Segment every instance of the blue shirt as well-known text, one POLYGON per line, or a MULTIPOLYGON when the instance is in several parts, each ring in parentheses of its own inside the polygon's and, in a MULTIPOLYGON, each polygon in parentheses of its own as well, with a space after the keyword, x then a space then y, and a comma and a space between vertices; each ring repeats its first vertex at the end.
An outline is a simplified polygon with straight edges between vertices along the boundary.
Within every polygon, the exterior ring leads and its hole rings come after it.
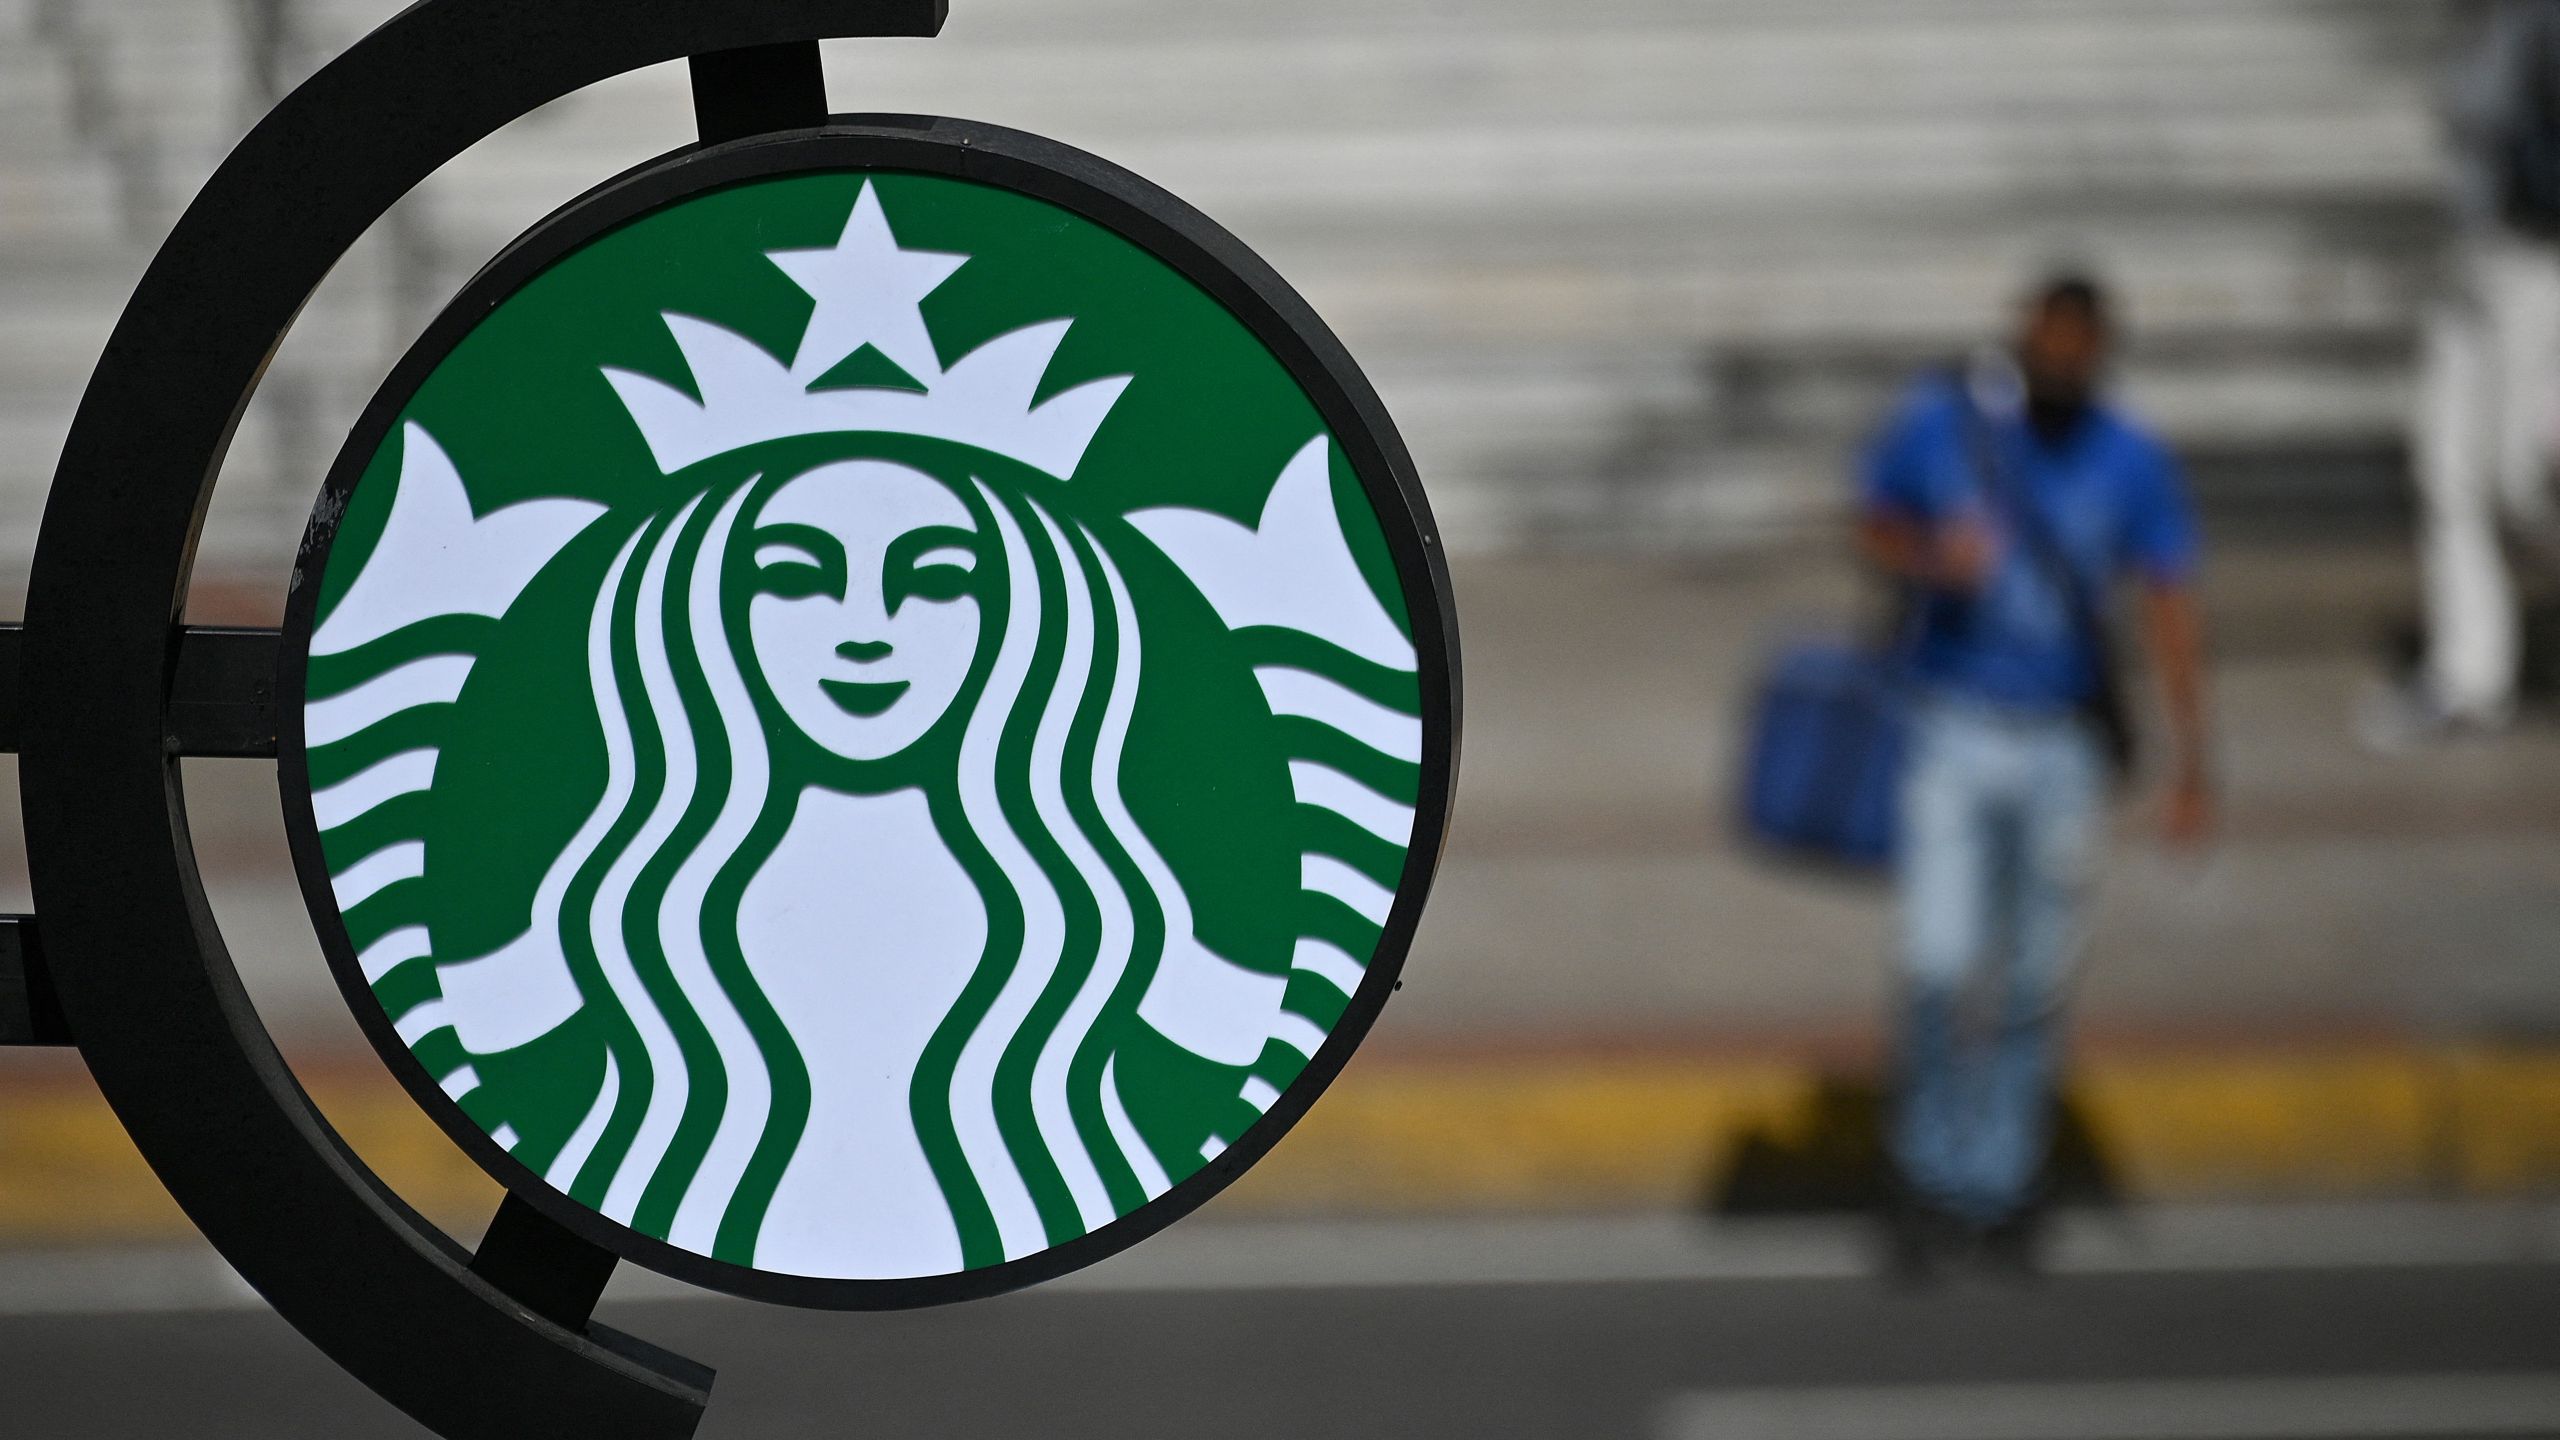
MULTIPOLYGON (((1966 416, 1971 403, 1957 379, 1943 375, 1917 384, 1866 455, 1861 499, 1868 513, 1937 525, 1966 516, 1982 521, 1994 537, 1996 560, 1983 589, 1969 596, 1927 591, 1917 618, 1911 663, 1923 684, 2001 706, 2043 712, 2071 709, 2090 697, 2097 683, 2097 655, 2046 561, 2017 536, 2004 495, 1980 474, 1966 416)), ((2158 584, 2189 581, 2199 558, 2196 528, 2177 465, 2164 445, 2121 413, 2100 404, 2069 434, 2051 443, 2037 436, 2019 413, 1986 413, 1980 422, 2006 469, 2006 495, 2032 507, 2103 615, 2117 579, 2130 574, 2158 584)))

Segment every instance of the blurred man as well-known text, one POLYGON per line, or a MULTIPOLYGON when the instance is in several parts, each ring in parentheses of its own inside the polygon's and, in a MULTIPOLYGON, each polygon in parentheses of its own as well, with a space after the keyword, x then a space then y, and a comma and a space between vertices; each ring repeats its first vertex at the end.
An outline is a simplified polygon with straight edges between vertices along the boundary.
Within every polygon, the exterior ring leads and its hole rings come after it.
POLYGON ((2060 1013, 2080 942, 2113 770, 2126 762, 2110 622, 2119 582, 2132 579, 2141 597, 2142 633, 2169 703, 2165 837, 2176 846, 2200 841, 2210 824, 2200 627, 2192 591, 2199 541, 2175 463, 2161 443, 2097 395, 2110 341, 2108 306, 2097 284, 2077 276, 2050 281, 2030 296, 2013 353, 1919 384, 1873 449, 1866 466, 1860 539, 1865 556, 1913 591, 1917 691, 1903 794, 1898 877, 1902 979, 1898 1086, 1888 1143, 1900 1183, 1895 1260, 1924 1268, 1943 1250, 1980 1241, 1992 1258, 2025 1263, 2054 1109, 2060 1013))
POLYGON ((2407 691, 2373 714, 2367 734, 2380 744, 2504 726, 2514 708, 2521 658, 2519 597, 2501 542, 2502 515, 2519 534, 2550 533, 2554 509, 2549 480, 2560 409, 2560 0, 2501 0, 2454 71, 2448 97, 2457 233, 2446 291, 2424 323, 2413 451, 2421 505, 2420 557, 2425 589, 2425 654, 2407 691))

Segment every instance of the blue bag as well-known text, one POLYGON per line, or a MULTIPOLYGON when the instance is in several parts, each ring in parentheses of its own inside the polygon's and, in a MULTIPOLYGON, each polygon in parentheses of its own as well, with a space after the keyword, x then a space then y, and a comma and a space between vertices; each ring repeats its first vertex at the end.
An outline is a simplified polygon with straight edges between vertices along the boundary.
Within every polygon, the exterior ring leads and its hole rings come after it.
MULTIPOLYGON (((1742 817, 1745 834, 1777 853, 1857 869, 1887 867, 1894 861, 1908 726, 1907 703, 1923 611, 1917 593, 1900 596, 1900 617, 1884 643, 1799 642, 1778 650, 1759 685, 1751 712, 1742 789, 1742 817)), ((2026 555, 2068 599, 2074 624, 2097 659, 2098 685, 2084 707, 2119 778, 2132 767, 2133 741, 2112 642, 2099 596, 2093 595, 2036 509, 2021 495, 1990 429, 1982 391, 1997 382, 1975 369, 1958 369, 1953 380, 1967 400, 1964 440, 1976 481, 2026 555)))
POLYGON ((1774 655, 1751 707, 1742 800, 1743 827, 1750 837, 1786 855, 1862 869, 1888 866, 1893 857, 1907 726, 1905 710, 1906 668, 1904 650, 1832 640, 1789 644, 1774 655))

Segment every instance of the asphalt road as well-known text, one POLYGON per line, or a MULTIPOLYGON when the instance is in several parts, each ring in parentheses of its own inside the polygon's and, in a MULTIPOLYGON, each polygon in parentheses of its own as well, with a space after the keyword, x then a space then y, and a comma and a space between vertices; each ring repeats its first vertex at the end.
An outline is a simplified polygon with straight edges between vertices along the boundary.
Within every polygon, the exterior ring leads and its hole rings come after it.
MULTIPOLYGON (((1471 1283, 1379 1273, 1379 1283, 1066 1286, 939 1311, 868 1316, 812 1315, 713 1300, 625 1300, 608 1306, 614 1323, 721 1369, 705 1440, 859 1437, 1389 1437, 1412 1440, 1630 1436, 1659 1440, 2275 1440, 2560 1435, 2560 1262, 2296 1264, 2096 1269, 2022 1282, 1971 1277, 1925 1293, 1890 1289, 1837 1263, 1718 1266, 1706 1277, 1471 1283)), ((32 1440, 348 1440, 419 1436, 262 1309, 224 1308, 0 1317, 0 1434, 32 1440)), ((1532 1273, 1537 1257, 1520 1255, 1503 1273, 1532 1273)))

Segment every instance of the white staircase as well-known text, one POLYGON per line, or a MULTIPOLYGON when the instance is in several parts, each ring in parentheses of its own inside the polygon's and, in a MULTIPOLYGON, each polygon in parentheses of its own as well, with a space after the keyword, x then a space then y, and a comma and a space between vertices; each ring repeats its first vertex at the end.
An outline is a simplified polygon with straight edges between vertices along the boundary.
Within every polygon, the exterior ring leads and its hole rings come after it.
MULTIPOLYGON (((2440 0, 1512 0, 1083 0, 958 0, 944 37, 830 46, 837 108, 953 113, 1045 132, 1129 165, 1190 199, 1263 251, 1343 333, 1405 427, 1454 543, 1477 547, 1562 540, 1695 545, 1760 535, 1824 512, 1839 495, 1838 463, 1898 373, 1986 334, 2022 277, 2056 256, 2085 261, 2121 282, 2136 337, 2128 388, 2196 457, 2208 493, 2318 511, 2367 504, 2391 463, 2406 380, 2409 326, 2432 252, 2435 152, 2427 101, 2449 7, 2440 0)), ((0 449, 0 563, 20 563, 76 389, 150 246, 255 108, 237 7, 204 0, 0 0, 0 449), (79 54, 111 85, 115 126, 74 130, 79 54), (40 38, 46 14, 90 48, 40 38)), ((280 357, 232 461, 207 537, 207 569, 280 572, 321 467, 420 316, 522 227, 602 177, 690 138, 681 68, 667 67, 592 91, 511 128, 432 181, 402 224, 340 271, 280 357)), ((398 7, 387 0, 289 0, 308 66, 398 7)))

